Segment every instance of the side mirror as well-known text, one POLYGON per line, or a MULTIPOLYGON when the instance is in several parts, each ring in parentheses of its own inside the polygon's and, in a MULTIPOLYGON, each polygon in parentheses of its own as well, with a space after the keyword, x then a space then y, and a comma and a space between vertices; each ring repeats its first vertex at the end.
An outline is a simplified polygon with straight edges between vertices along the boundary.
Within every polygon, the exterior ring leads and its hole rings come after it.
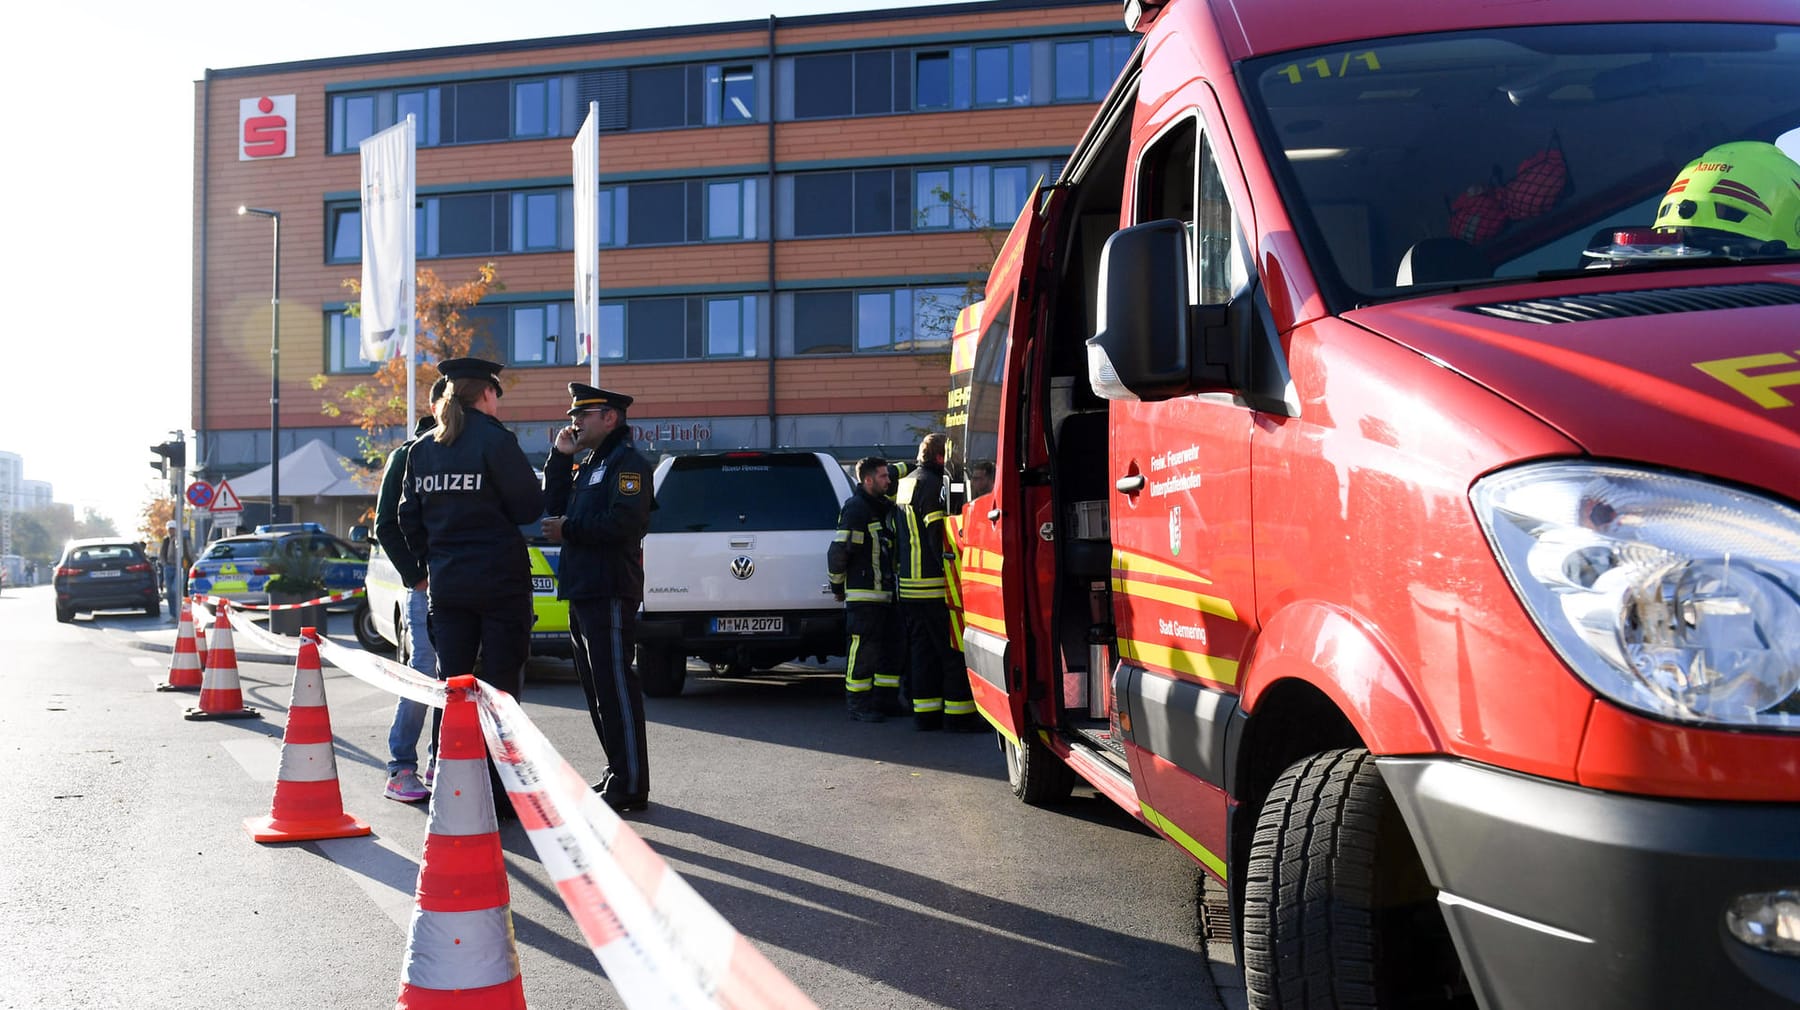
POLYGON ((354 543, 362 544, 369 541, 370 537, 370 532, 367 526, 359 525, 350 527, 349 532, 350 540, 354 543))
POLYGON ((1097 394, 1109 400, 1164 400, 1195 392, 1236 388, 1248 359, 1248 330, 1233 324, 1230 304, 1190 306, 1189 301, 1189 240, 1186 225, 1174 220, 1161 220, 1124 229, 1109 237, 1101 256, 1096 334, 1087 340, 1090 383, 1097 394))

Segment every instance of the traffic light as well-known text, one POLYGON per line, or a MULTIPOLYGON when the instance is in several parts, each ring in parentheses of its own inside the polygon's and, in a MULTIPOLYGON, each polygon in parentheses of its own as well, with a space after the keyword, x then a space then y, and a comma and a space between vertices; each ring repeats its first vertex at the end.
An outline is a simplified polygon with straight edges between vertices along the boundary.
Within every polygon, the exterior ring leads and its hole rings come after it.
POLYGON ((185 441, 171 441, 151 446, 150 450, 160 458, 152 461, 150 466, 167 477, 172 469, 178 471, 185 468, 185 441))

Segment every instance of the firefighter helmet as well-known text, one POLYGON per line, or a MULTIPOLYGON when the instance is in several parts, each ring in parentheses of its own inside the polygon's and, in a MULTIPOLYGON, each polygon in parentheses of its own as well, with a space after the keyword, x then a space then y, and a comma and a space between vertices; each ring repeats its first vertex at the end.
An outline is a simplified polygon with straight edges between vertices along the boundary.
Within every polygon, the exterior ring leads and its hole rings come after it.
POLYGON ((1672 183, 1660 204, 1654 226, 1658 229, 1688 228, 1720 231, 1762 242, 1781 242, 1800 249, 1800 166, 1773 144, 1755 141, 1739 141, 1716 146, 1685 166, 1672 183))

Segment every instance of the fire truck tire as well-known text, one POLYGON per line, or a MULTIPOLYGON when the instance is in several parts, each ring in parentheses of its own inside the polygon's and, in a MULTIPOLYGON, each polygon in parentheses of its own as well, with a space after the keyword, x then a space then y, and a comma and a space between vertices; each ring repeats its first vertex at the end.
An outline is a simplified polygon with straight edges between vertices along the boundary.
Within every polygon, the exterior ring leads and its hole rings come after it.
POLYGON ((1042 741, 1034 730, 1028 730, 1021 738, 1021 743, 1016 744, 1004 737, 999 738, 1005 757, 1010 788, 1017 798, 1030 805, 1041 806, 1054 804, 1067 798, 1073 788, 1075 777, 1073 770, 1058 758, 1042 741))
POLYGON ((1247 999, 1252 1010, 1277 1010, 1328 1005, 1344 1010, 1384 1007, 1474 1008, 1474 1003, 1409 836, 1371 755, 1361 748, 1315 754, 1290 765, 1277 780, 1258 816, 1245 877, 1243 945, 1247 999))
POLYGON ((687 657, 676 644, 654 644, 640 643, 637 647, 637 667, 644 696, 658 698, 679 696, 685 685, 687 670, 687 657))

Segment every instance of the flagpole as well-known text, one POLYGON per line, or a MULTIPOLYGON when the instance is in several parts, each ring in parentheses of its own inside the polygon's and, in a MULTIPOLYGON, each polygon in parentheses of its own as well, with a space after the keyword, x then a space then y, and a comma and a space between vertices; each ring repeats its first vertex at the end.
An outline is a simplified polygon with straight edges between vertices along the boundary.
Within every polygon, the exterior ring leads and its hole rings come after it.
MULTIPOLYGON (((405 344, 405 368, 407 399, 406 412, 400 436, 402 440, 410 438, 416 424, 416 335, 417 325, 415 296, 402 310, 413 317, 406 329, 405 344)), ((408 240, 405 245, 410 249, 414 244, 416 233, 416 199, 415 204, 406 209, 408 240)), ((409 113, 406 118, 410 139, 416 144, 416 124, 414 114, 409 113)), ((414 276, 416 249, 413 256, 409 256, 404 268, 409 278, 414 276)), ((403 284, 403 292, 413 287, 409 284, 403 284)), ((413 164, 408 165, 409 170, 414 169, 413 164)))

